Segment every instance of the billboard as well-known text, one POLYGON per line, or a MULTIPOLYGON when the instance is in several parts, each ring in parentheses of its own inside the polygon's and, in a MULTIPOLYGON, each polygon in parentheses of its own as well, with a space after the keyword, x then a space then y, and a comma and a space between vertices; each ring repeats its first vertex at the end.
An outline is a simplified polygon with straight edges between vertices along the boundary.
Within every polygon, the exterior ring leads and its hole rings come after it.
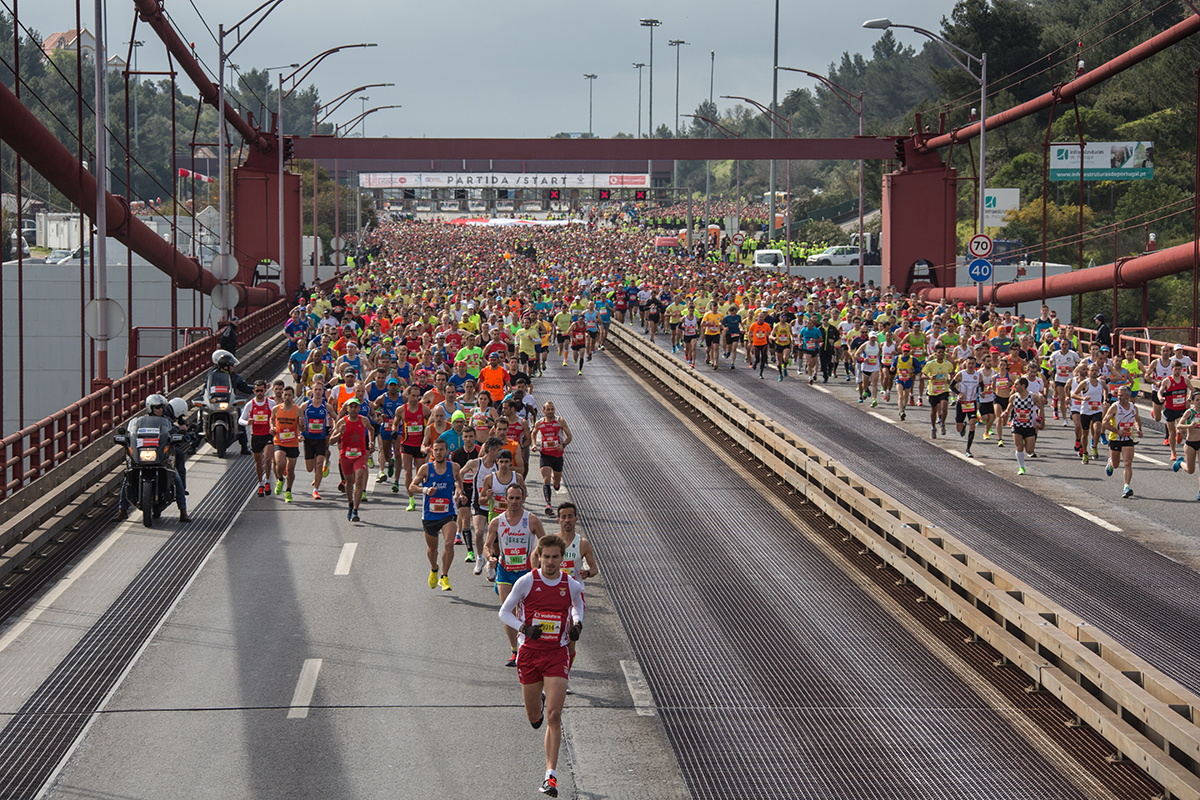
POLYGON ((552 173, 360 173, 359 186, 367 189, 434 188, 555 189, 591 189, 595 188, 650 187, 650 178, 648 174, 552 173))
MULTIPOLYGON (((1134 141, 1130 142, 1086 142, 1083 148, 1083 180, 1141 180, 1153 178, 1154 142, 1134 141)), ((1080 144, 1076 142, 1051 143, 1049 177, 1050 181, 1067 181, 1080 180, 1080 144)))
POLYGON ((1019 208, 1020 200, 1020 189, 1014 188, 986 188, 985 192, 984 227, 1005 227, 1007 223, 1004 218, 1007 212, 1019 208))

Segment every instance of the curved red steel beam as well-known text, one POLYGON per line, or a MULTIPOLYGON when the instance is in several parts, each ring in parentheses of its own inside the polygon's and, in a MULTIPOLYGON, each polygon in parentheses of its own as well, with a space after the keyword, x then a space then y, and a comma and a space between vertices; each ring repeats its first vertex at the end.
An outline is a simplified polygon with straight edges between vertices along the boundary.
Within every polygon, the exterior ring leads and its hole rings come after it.
MULTIPOLYGON (((1200 31, 1200 14, 1192 16, 1126 52, 1047 93, 986 119, 987 131, 1051 107, 1056 102, 1070 102, 1074 97, 1159 52, 1200 31)), ((946 134, 925 138, 920 133, 914 137, 916 149, 922 152, 931 151, 979 136, 980 123, 976 122, 946 134)))
MULTIPOLYGON (((163 42, 186 74, 193 80, 204 102, 216 107, 218 100, 217 87, 208 77, 195 58, 190 48, 180 38, 162 12, 157 0, 133 0, 139 12, 139 18, 152 28, 163 42)), ((224 111, 225 118, 242 136, 249 144, 265 154, 272 152, 273 140, 254 128, 226 101, 224 111)))
MULTIPOLYGON (((1095 291, 1139 286, 1154 279, 1191 270, 1194 264, 1195 246, 1191 242, 1109 264, 1046 277, 1046 297, 1068 296, 1095 291)), ((1006 306, 1040 299, 1043 295, 1041 278, 1032 278, 1024 281, 983 287, 983 302, 1006 306)), ((944 289, 926 285, 914 285, 913 289, 922 300, 944 300, 975 304, 977 290, 974 285, 944 289)), ((1039 267, 1029 267, 1033 271, 1039 267)))
MULTIPOLYGON (((15 150, 41 175, 90 218, 96 219, 96 179, 15 96, 6 86, 0 83, 0 138, 15 150)), ((180 288, 198 290, 209 295, 218 283, 217 278, 193 259, 181 253, 129 211, 124 199, 107 192, 106 197, 107 233, 140 255, 158 269, 176 279, 180 288)), ((239 285, 240 305, 264 306, 278 299, 279 291, 274 283, 250 288, 239 285)))

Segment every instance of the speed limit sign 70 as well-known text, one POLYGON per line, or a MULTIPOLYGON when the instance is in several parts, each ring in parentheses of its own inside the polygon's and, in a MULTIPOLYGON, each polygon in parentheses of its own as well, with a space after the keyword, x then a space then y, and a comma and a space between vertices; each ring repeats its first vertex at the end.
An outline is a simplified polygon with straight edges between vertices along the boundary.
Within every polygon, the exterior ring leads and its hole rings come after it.
POLYGON ((980 233, 973 236, 969 243, 969 249, 970 255, 974 258, 984 258, 991 254, 993 247, 993 242, 991 238, 985 234, 980 233))

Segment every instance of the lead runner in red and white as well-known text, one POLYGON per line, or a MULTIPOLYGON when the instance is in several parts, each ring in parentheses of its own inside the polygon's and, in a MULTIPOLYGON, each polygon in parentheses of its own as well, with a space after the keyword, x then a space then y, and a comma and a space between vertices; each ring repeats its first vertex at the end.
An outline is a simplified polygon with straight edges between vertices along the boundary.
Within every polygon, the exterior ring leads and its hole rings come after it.
POLYGON ((556 769, 561 740, 561 712, 565 700, 570 668, 568 642, 578 640, 582 629, 584 605, 583 584, 563 572, 560 567, 566 549, 564 541, 558 535, 547 535, 540 539, 534 553, 534 562, 539 566, 517 580, 499 612, 501 622, 519 632, 517 667, 528 719, 534 730, 546 722, 545 740, 546 772, 540 791, 551 797, 558 797, 556 769))

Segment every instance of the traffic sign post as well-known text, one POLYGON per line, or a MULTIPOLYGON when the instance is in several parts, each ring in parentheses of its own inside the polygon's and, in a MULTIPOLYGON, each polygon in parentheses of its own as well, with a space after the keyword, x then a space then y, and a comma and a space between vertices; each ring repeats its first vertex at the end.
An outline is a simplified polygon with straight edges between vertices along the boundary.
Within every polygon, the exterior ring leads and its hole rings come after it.
POLYGON ((984 233, 980 233, 973 236, 969 243, 968 249, 970 256, 976 259, 981 259, 985 258, 991 254, 993 249, 993 239, 984 233))
POLYGON ((993 271, 992 263, 988 260, 984 258, 977 258, 968 264, 968 273, 971 279, 980 284, 990 281, 992 277, 993 271))
POLYGON ((745 239, 745 233, 738 231, 740 232, 735 233, 731 239, 732 244, 739 247, 744 243, 745 239))

